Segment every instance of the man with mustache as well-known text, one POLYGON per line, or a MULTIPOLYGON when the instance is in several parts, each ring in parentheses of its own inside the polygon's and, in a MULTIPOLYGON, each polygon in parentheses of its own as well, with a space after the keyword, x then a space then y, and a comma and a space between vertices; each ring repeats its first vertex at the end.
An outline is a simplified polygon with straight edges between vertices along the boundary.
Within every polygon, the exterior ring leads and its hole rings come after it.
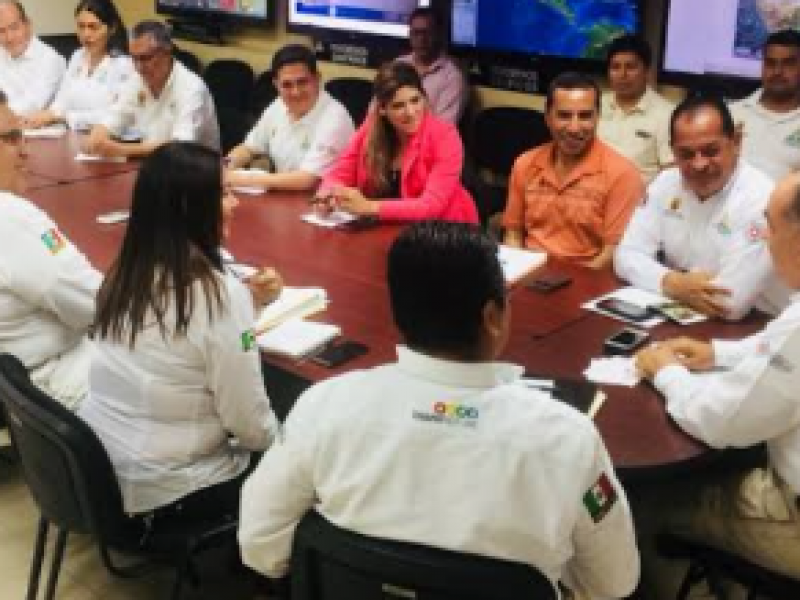
POLYGON ((786 29, 773 33, 767 38, 762 51, 762 87, 746 98, 731 105, 731 110, 735 122, 741 127, 743 134, 743 155, 755 166, 775 180, 800 169, 800 32, 786 29))
POLYGON ((614 258, 614 267, 619 276, 639 288, 660 293, 711 317, 739 319, 755 306, 774 315, 788 302, 788 291, 774 279, 772 264, 763 236, 766 229, 764 211, 774 184, 768 177, 739 158, 741 137, 723 100, 719 97, 690 94, 673 112, 670 123, 670 136, 676 166, 661 173, 648 187, 646 203, 636 211, 614 258))
POLYGON ((621 238, 631 214, 644 195, 644 188, 641 177, 631 162, 595 137, 600 109, 600 93, 595 82, 587 76, 567 71, 555 78, 548 89, 545 108, 545 118, 553 140, 521 155, 515 162, 509 182, 508 199, 503 221, 505 228, 504 243, 516 247, 544 250, 550 255, 595 269, 602 269, 610 265, 614 249, 621 238))

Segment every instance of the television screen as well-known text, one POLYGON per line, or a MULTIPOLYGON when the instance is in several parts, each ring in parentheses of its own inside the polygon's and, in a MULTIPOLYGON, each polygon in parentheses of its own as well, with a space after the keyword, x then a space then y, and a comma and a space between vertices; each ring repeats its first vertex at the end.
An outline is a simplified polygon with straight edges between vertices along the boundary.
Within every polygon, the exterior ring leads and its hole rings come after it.
POLYGON ((189 16, 203 16, 216 18, 220 17, 238 20, 248 20, 267 21, 269 16, 268 0, 156 0, 156 9, 158 13, 189 16))
POLYGON ((686 0, 670 0, 665 23, 664 48, 662 54, 662 73, 665 79, 681 80, 693 76, 711 75, 742 78, 758 78, 760 74, 761 47, 767 35, 776 30, 793 27, 800 23, 800 0, 686 0))
POLYGON ((351 33, 356 33, 404 38, 408 37, 408 18, 412 11, 419 6, 429 6, 430 0, 290 0, 288 19, 290 29, 303 31, 313 28, 351 33))
POLYGON ((639 32, 641 20, 639 0, 452 0, 452 19, 451 40, 454 46, 503 54, 516 54, 559 57, 573 59, 604 60, 607 45, 614 38, 624 33, 639 32))

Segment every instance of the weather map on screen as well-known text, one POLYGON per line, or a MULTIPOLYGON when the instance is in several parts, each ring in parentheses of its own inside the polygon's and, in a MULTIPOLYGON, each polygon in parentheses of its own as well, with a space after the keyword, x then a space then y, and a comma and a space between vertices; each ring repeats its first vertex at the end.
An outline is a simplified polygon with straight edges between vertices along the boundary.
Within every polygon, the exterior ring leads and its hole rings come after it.
POLYGON ((497 51, 573 58, 604 59, 608 42, 621 34, 636 31, 640 21, 638 0, 453 0, 452 41, 457 45, 497 51))
POLYGON ((738 5, 733 53, 737 57, 760 59, 763 42, 770 33, 778 30, 796 28, 800 25, 800 0, 738 0, 738 5))
POLYGON ((201 14, 205 12, 214 13, 221 13, 233 16, 260 18, 266 18, 268 15, 267 0, 157 0, 158 9, 167 10, 176 9, 187 12, 193 11, 201 14))

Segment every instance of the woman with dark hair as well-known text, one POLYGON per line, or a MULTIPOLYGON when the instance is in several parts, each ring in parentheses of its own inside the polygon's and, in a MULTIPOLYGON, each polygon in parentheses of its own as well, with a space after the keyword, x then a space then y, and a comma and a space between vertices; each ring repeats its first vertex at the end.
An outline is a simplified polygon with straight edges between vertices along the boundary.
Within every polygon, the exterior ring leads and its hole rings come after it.
POLYGON ((94 332, 96 349, 89 374, 89 393, 79 413, 93 427, 107 450, 118 478, 125 510, 151 526, 154 516, 198 518, 210 513, 237 512, 239 487, 250 460, 250 452, 267 449, 277 428, 262 379, 259 354, 253 337, 254 303, 271 301, 280 291, 280 278, 269 269, 244 284, 224 270, 220 250, 237 199, 222 189, 220 155, 198 144, 174 141, 159 148, 143 163, 134 190, 129 223, 119 256, 108 272, 99 292, 94 332))
POLYGON ((111 0, 80 0, 75 12, 78 37, 81 47, 73 53, 56 96, 49 108, 27 115, 23 119, 24 127, 35 128, 57 123, 65 122, 73 129, 83 130, 100 121, 105 112, 115 100, 122 86, 134 72, 133 65, 127 53, 127 34, 120 16, 111 0))
POLYGON ((407 63, 393 62, 379 68, 374 84, 375 106, 340 157, 324 178, 315 198, 316 205, 322 213, 337 209, 359 216, 370 216, 389 221, 414 221, 432 219, 478 223, 478 216, 472 198, 459 182, 463 159, 463 147, 457 130, 450 124, 440 120, 429 111, 422 83, 416 69, 407 63))

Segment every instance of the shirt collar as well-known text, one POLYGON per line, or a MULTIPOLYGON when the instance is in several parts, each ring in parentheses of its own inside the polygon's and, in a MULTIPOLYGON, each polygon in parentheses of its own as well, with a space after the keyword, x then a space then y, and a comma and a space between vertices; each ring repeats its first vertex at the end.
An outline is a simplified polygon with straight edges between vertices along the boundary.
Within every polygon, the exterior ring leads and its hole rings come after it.
POLYGON ((705 199, 702 199, 681 180, 682 187, 687 194, 699 203, 709 206, 718 203, 723 199, 728 197, 733 189, 743 169, 743 163, 740 157, 735 168, 726 184, 715 194, 705 199))
POLYGON ((508 363, 494 362, 485 362, 469 363, 452 361, 435 358, 415 351, 405 346, 397 346, 398 365, 401 370, 411 375, 445 385, 475 388, 492 388, 498 385, 511 383, 521 378, 524 372, 523 367, 508 363))
MULTIPOLYGON (((631 109, 627 111, 628 114, 635 113, 645 114, 650 109, 654 99, 654 93, 648 85, 645 90, 645 91, 631 109)), ((617 102, 615 94, 613 92, 609 94, 609 106, 615 111, 622 111, 622 109, 617 102)))

